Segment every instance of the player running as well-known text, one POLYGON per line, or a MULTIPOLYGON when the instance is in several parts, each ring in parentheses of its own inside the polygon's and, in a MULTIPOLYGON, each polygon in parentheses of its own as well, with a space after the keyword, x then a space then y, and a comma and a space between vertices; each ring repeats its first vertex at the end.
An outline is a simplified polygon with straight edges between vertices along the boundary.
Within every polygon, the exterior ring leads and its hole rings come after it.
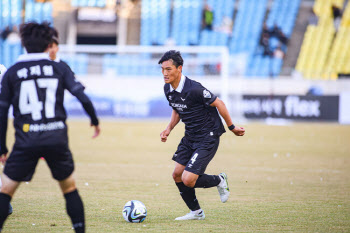
POLYGON ((162 142, 166 142, 167 138, 172 130, 178 123, 181 119, 185 126, 185 135, 182 139, 172 159, 175 161, 175 168, 173 172, 173 178, 180 192, 182 198, 191 211, 184 216, 176 218, 175 220, 201 220, 205 218, 204 212, 201 208, 195 194, 195 188, 208 188, 216 186, 219 192, 221 201, 224 203, 228 200, 230 194, 226 174, 221 172, 219 175, 209 175, 204 173, 206 168, 218 149, 220 137, 225 131, 225 130, 218 112, 224 119, 229 129, 237 136, 243 136, 245 132, 244 128, 233 125, 231 118, 224 102, 196 81, 190 79, 182 74, 183 60, 179 51, 171 50, 163 55, 159 62, 161 65, 165 83, 164 88, 165 95, 170 105, 173 109, 170 121, 167 127, 160 135, 162 142))
POLYGON ((19 185, 23 181, 30 181, 34 173, 39 158, 44 157, 51 171, 53 178, 58 181, 65 198, 67 212, 72 222, 75 232, 85 232, 85 220, 83 203, 78 193, 73 176, 74 162, 68 144, 66 117, 66 112, 63 105, 65 88, 78 98, 91 120, 91 124, 94 128, 94 137, 98 136, 100 132, 99 123, 93 106, 90 100, 84 93, 84 86, 76 80, 73 73, 66 66, 50 60, 47 52, 52 42, 52 28, 47 24, 28 23, 21 26, 20 31, 22 43, 28 53, 20 56, 17 63, 8 69, 1 81, 0 98, 0 161, 6 162, 2 177, 3 184, 0 195, 0 232, 8 215, 9 205, 11 199, 19 185), (6 160, 7 150, 6 143, 7 120, 9 106, 13 105, 13 110, 15 134, 15 141, 10 157, 6 160))

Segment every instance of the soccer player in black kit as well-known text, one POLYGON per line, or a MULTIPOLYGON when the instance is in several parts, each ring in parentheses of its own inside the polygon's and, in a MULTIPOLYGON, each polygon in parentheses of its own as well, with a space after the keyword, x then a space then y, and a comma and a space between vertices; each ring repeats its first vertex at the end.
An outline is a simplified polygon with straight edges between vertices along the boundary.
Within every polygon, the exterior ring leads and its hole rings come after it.
POLYGON ((0 162, 6 162, 2 176, 3 183, 0 194, 0 233, 8 214, 9 203, 21 181, 30 181, 34 173, 37 164, 40 157, 44 157, 51 171, 53 178, 57 180, 66 201, 66 208, 73 225, 75 232, 85 232, 85 220, 83 203, 77 190, 73 176, 74 164, 68 144, 66 117, 66 112, 63 105, 64 97, 64 91, 67 90, 79 99, 91 120, 91 124, 94 128, 94 137, 98 136, 100 132, 99 123, 92 103, 84 92, 84 86, 76 80, 70 69, 59 63, 50 60, 48 52, 52 42, 52 28, 47 24, 28 23, 21 26, 20 33, 22 44, 28 53, 20 56, 16 64, 9 68, 1 80, 0 95, 0 162), (6 159, 8 151, 6 144, 7 118, 10 105, 14 106, 13 110, 15 134, 15 141, 10 157, 6 159))
POLYGON ((220 195, 220 198, 223 203, 227 201, 229 196, 229 190, 226 173, 221 173, 218 175, 209 175, 204 173, 207 166, 214 156, 218 148, 220 136, 225 132, 219 113, 223 118, 229 129, 237 136, 243 136, 245 132, 244 128, 233 125, 231 118, 224 102, 196 81, 190 79, 182 74, 183 60, 179 51, 171 50, 163 55, 159 62, 161 65, 165 83, 164 88, 165 95, 170 105, 173 109, 170 121, 167 127, 160 135, 162 142, 166 142, 168 136, 173 128, 177 125, 180 120, 185 124, 185 135, 182 139, 172 159, 175 161, 175 168, 173 172, 173 178, 178 188, 182 198, 191 211, 187 214, 181 217, 176 218, 175 220, 201 220, 205 218, 205 215, 199 204, 195 194, 195 188, 204 188, 217 187, 220 195))

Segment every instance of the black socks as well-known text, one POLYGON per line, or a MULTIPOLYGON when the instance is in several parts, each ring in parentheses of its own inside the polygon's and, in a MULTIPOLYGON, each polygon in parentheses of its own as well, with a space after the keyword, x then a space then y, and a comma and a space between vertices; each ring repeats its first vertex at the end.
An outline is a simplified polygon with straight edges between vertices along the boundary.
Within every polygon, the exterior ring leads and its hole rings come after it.
MULTIPOLYGON (((74 191, 66 194, 64 194, 64 196, 66 200, 66 206, 67 212, 69 216, 71 219, 74 229, 76 233, 84 233, 85 231, 85 223, 84 210, 83 203, 79 195, 77 190, 74 191)), ((12 198, 8 195, 3 193, 0 193, 0 233, 1 231, 4 223, 9 213, 9 206, 11 199, 12 198)))
POLYGON ((84 208, 83 203, 79 195, 77 190, 74 191, 66 194, 64 194, 64 196, 66 200, 66 209, 68 214, 71 219, 73 226, 74 229, 76 233, 84 233, 85 231, 85 225, 84 208))
POLYGON ((217 175, 210 175, 204 174, 199 176, 194 187, 195 188, 210 188, 218 185, 221 181, 220 177, 217 175))
POLYGON ((196 197, 195 192, 195 190, 196 189, 185 186, 183 182, 176 183, 176 184, 180 192, 180 194, 182 198, 190 210, 194 211, 200 209, 200 206, 196 197))
POLYGON ((0 193, 0 232, 2 231, 3 225, 5 221, 8 216, 9 212, 9 206, 11 199, 12 198, 8 195, 4 193, 0 193))

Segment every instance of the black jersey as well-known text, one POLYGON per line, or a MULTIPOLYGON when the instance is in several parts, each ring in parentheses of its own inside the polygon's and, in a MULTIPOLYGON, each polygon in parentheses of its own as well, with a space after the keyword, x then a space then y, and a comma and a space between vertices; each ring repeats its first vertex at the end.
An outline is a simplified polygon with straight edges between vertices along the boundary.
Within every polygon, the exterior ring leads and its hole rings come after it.
POLYGON ((185 125, 185 135, 194 141, 199 141, 208 136, 219 136, 226 132, 216 108, 209 105, 215 101, 217 97, 199 83, 182 75, 181 80, 177 89, 174 91, 170 84, 164 84, 164 91, 170 106, 179 114, 180 118, 185 125))
POLYGON ((74 95, 76 95, 84 90, 84 86, 75 79, 74 75, 68 66, 50 60, 47 54, 43 53, 37 54, 27 54, 21 55, 17 63, 10 68, 8 70, 2 78, 0 92, 0 106, 2 109, 7 108, 12 104, 13 110, 15 134, 15 147, 25 148, 30 147, 43 146, 64 145, 68 142, 66 120, 66 112, 63 105, 65 88, 74 95))

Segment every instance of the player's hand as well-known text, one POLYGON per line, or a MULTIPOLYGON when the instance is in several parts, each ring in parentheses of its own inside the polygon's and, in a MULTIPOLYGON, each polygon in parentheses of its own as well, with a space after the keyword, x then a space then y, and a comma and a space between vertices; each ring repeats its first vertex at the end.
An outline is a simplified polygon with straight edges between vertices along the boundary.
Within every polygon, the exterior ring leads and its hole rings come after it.
POLYGON ((245 133, 245 129, 242 127, 237 126, 232 130, 231 131, 237 136, 243 136, 245 133))
POLYGON ((7 159, 7 153, 2 154, 0 156, 0 160, 3 165, 6 161, 7 159))
POLYGON ((92 125, 90 126, 94 127, 94 135, 92 137, 93 139, 99 136, 101 130, 100 129, 99 125, 95 126, 96 125, 92 125))
POLYGON ((169 137, 170 131, 169 129, 165 129, 167 130, 162 131, 160 135, 161 139, 162 142, 166 142, 167 140, 168 135, 169 137))

